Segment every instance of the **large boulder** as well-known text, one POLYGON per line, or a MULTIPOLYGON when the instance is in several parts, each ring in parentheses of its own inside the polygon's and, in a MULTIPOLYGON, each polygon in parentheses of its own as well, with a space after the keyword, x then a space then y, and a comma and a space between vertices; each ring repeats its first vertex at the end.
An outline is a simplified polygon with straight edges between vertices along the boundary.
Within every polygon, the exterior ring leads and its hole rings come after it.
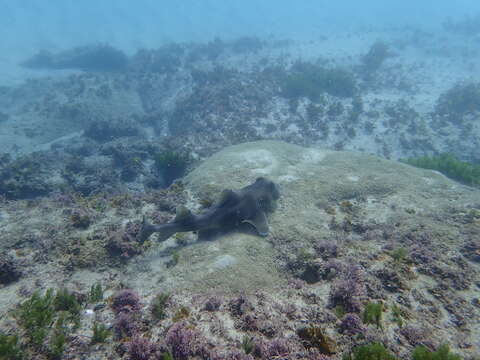
MULTIPOLYGON (((307 249, 320 240, 333 241, 338 233, 349 234, 350 240, 365 240, 364 233, 369 229, 385 226, 397 226, 396 231, 408 226, 432 226, 449 232, 449 225, 442 222, 442 215, 452 213, 452 206, 467 207, 472 204, 480 204, 480 192, 450 180, 438 172, 415 168, 405 164, 362 154, 307 148, 276 141, 260 141, 231 146, 215 154, 188 175, 183 181, 190 197, 190 208, 196 212, 195 206, 204 200, 215 198, 224 189, 237 189, 251 183, 259 176, 264 176, 279 184, 282 193, 276 211, 269 216, 271 234, 266 238, 237 233, 229 234, 208 242, 196 242, 181 249, 179 263, 165 274, 165 269, 154 256, 150 263, 151 272, 142 273, 132 272, 138 285, 156 274, 161 277, 161 281, 176 289, 189 288, 195 292, 204 290, 235 291, 252 291, 283 286, 286 280, 279 257, 282 246, 307 249)), ((378 251, 382 239, 362 242, 372 247, 372 252, 378 251)), ((343 248, 355 256, 355 244, 343 248)), ((172 239, 163 246, 171 246, 172 239)))
POLYGON ((273 236, 278 235, 299 239, 325 234, 332 219, 332 215, 336 215, 337 220, 342 220, 343 214, 362 213, 368 219, 381 223, 392 216, 399 217, 399 209, 405 210, 402 215, 423 214, 450 206, 451 200, 463 194, 465 201, 480 200, 479 193, 448 179, 438 172, 420 169, 398 162, 358 153, 333 151, 303 147, 275 141, 260 141, 231 146, 221 151, 211 157, 186 177, 185 181, 194 198, 201 199, 217 193, 226 188, 239 188, 254 181, 256 177, 264 176, 269 178, 280 185, 282 195, 276 212, 270 217, 273 236))

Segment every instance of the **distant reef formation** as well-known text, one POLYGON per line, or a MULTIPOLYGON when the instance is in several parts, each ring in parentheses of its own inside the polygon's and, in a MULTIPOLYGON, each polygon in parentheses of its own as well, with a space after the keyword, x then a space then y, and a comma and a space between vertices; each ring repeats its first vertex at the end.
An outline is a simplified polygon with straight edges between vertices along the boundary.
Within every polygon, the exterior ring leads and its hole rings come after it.
MULTIPOLYGON (((325 59, 322 50, 327 40, 319 40, 310 44, 307 51, 301 43, 245 37, 230 41, 214 40, 207 43, 170 43, 155 49, 140 49, 130 57, 109 44, 96 44, 72 48, 57 53, 42 51, 24 62, 24 66, 53 70, 42 72, 53 76, 31 79, 18 86, 0 88, 0 121, 3 130, 0 134, 0 152, 25 153, 43 149, 51 142, 80 131, 86 147, 101 146, 135 137, 140 140, 169 137, 171 141, 206 157, 226 146, 247 141, 274 139, 305 146, 319 146, 336 150, 351 150, 380 155, 390 160, 448 153, 463 161, 478 163, 480 128, 477 119, 480 112, 480 87, 474 76, 464 76, 451 68, 449 61, 469 51, 452 51, 448 58, 438 56, 440 49, 430 50, 425 58, 414 56, 397 42, 388 39, 363 42, 357 53, 344 58, 333 55, 325 59), (53 69, 82 69, 63 76, 53 69), (435 86, 438 73, 443 71, 448 76, 435 86)), ((445 46, 443 41, 435 42, 431 46, 445 46)))
POLYGON ((128 63, 128 57, 124 52, 107 44, 95 44, 93 45, 81 46, 66 50, 55 54, 45 50, 41 51, 25 61, 20 65, 30 68, 45 69, 77 69, 91 71, 117 71, 125 69, 128 63))

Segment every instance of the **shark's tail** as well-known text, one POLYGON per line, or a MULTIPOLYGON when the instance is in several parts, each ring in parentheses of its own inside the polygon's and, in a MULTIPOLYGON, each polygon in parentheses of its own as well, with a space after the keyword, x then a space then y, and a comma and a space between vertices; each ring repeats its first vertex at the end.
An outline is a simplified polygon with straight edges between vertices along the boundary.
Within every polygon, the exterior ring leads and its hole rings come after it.
POLYGON ((159 233, 158 237, 160 241, 164 241, 177 232, 177 228, 174 224, 170 223, 158 225, 153 225, 148 222, 144 215, 142 222, 141 228, 139 233, 137 237, 138 241, 141 243, 145 242, 153 233, 159 233))
POLYGON ((160 241, 164 241, 176 233, 181 232, 198 230, 195 224, 196 218, 188 209, 183 206, 179 206, 176 210, 176 214, 175 219, 171 222, 163 224, 155 225, 149 223, 144 216, 142 222, 141 228, 137 238, 140 243, 142 243, 148 239, 153 233, 159 233, 158 237, 160 241))

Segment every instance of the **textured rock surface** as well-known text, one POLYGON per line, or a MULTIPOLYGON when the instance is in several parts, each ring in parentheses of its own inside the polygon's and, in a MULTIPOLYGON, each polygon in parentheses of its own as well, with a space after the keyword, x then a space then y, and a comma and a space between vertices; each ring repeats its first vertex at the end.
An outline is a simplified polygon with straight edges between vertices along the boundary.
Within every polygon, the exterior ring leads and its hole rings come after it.
MULTIPOLYGON (((338 305, 359 315, 370 302, 383 302, 384 312, 381 331, 373 325, 365 326, 365 335, 372 341, 385 342, 401 358, 408 358, 414 345, 424 343, 436 347, 445 342, 465 358, 478 355, 480 332, 477 319, 480 315, 478 291, 480 268, 477 257, 480 228, 480 191, 454 182, 435 172, 413 168, 404 164, 355 153, 327 151, 272 141, 261 141, 228 147, 207 159, 184 179, 184 185, 176 183, 168 189, 144 194, 108 197, 59 194, 36 201, 3 199, 0 203, 0 243, 18 264, 22 277, 0 288, 0 315, 5 313, 34 292, 64 286, 87 296, 90 287, 98 281, 106 290, 106 298, 119 289, 130 288, 138 291, 146 320, 151 315, 147 307, 158 293, 169 293, 173 297, 167 309, 167 319, 151 328, 153 341, 163 341, 174 318, 188 312, 188 323, 207 334, 219 325, 223 330, 221 338, 214 336, 219 348, 238 348, 237 340, 253 333, 268 337, 289 336, 307 325, 322 324, 327 335, 337 342, 339 354, 362 342, 339 329, 338 305), (224 235, 209 241, 198 241, 195 233, 178 234, 159 244, 154 234, 144 245, 136 242, 135 233, 143 214, 157 224, 173 218, 175 205, 185 205, 195 212, 215 198, 226 188, 238 189, 252 182, 259 176, 265 176, 279 183, 282 193, 276 211, 269 216, 271 231, 266 238, 238 233, 224 235), (204 316, 205 299, 214 299, 221 304, 216 313, 204 316), (106 250, 112 236, 121 238, 120 254, 111 254, 106 250), (72 222, 75 214, 89 215, 89 227, 80 229, 72 222)), ((300 338, 293 336, 293 353, 300 354, 305 351, 300 338)), ((98 315, 111 323, 114 315, 107 305, 98 315)), ((12 319, 2 315, 0 330, 12 329, 12 319)), ((91 333, 92 318, 85 318, 82 336, 91 333)), ((113 342, 109 351, 114 354, 113 342)))
POLYGON ((223 188, 239 188, 253 181, 257 176, 265 176, 280 184, 282 194, 277 211, 271 217, 272 234, 299 240, 305 237, 324 235, 332 218, 331 212, 335 212, 337 220, 341 220, 345 213, 362 213, 369 219, 378 223, 393 217, 405 217, 414 220, 450 208, 453 202, 461 207, 480 203, 480 192, 450 180, 438 172, 419 169, 400 163, 362 154, 339 152, 307 148, 274 141, 260 141, 228 147, 213 156, 187 176, 185 180, 194 197, 201 198, 209 194, 219 193, 223 188), (352 210, 338 211, 344 201, 351 202, 352 210))
MULTIPOLYGON (((480 204, 480 192, 452 181, 437 172, 419 169, 400 163, 361 154, 320 150, 273 141, 260 141, 231 146, 212 156, 185 178, 185 185, 190 197, 189 207, 194 210, 199 201, 206 198, 215 198, 224 188, 238 189, 252 182, 259 176, 265 176, 280 184, 282 194, 276 210, 270 217, 271 233, 266 239, 237 233, 223 236, 211 242, 197 242, 180 250, 180 263, 165 274, 155 257, 148 261, 151 271, 144 272, 140 275, 133 270, 130 280, 143 287, 146 279, 165 275, 166 284, 174 288, 187 288, 197 291, 217 289, 221 291, 252 291, 282 286, 286 281, 278 262, 278 248, 284 242, 295 248, 308 247, 318 239, 334 240, 335 228, 352 233, 360 243, 366 228, 396 221, 404 226, 430 223, 441 231, 443 225, 435 221, 454 206, 462 208, 480 204)), ((369 242, 372 251, 378 251, 381 244, 377 242, 369 242)), ((353 244, 351 255, 355 256, 355 247, 360 245, 353 244)), ((443 230, 449 234, 450 230, 446 223, 443 230)))

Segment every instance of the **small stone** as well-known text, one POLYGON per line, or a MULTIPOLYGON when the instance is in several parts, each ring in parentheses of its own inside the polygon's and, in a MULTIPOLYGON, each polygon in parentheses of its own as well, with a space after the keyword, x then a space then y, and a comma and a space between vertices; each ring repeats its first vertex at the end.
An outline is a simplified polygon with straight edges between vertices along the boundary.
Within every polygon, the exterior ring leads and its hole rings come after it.
POLYGON ((103 309, 107 306, 106 305, 105 303, 101 303, 96 305, 95 306, 93 310, 94 311, 98 311, 103 309))

